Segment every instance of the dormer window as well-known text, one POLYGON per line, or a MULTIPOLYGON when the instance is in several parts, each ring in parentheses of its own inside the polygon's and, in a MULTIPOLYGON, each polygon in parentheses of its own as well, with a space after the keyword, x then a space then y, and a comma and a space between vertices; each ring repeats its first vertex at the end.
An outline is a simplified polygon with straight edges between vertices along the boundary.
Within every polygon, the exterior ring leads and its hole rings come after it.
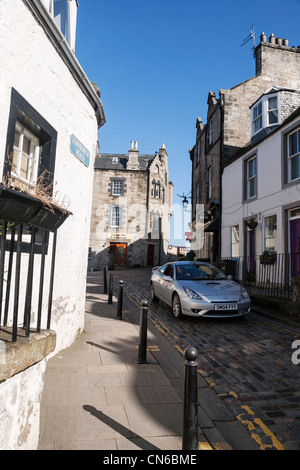
POLYGON ((258 102, 254 104, 251 111, 252 117, 252 136, 253 136, 263 129, 279 124, 279 93, 270 93, 263 96, 258 102))

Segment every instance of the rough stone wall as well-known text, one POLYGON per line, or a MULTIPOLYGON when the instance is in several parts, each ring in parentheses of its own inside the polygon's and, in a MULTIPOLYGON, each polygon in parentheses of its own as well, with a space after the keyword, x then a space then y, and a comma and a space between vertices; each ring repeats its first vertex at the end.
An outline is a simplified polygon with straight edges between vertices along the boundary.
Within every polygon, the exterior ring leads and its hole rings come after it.
POLYGON ((163 147, 152 160, 149 169, 141 169, 138 160, 138 152, 131 149, 129 153, 129 161, 124 169, 113 169, 113 165, 106 169, 95 169, 90 237, 90 252, 89 269, 100 270, 105 266, 111 266, 110 243, 122 243, 127 244, 127 255, 126 266, 131 267, 137 265, 146 266, 148 245, 153 244, 155 248, 154 259, 154 264, 159 263, 159 254, 167 253, 170 216, 172 201, 172 185, 169 181, 169 177, 167 153, 163 147), (120 228, 110 228, 109 222, 110 207, 114 205, 121 208, 122 219, 120 228), (111 195, 110 187, 112 178, 120 178, 124 181, 125 190, 122 196, 116 197, 111 195), (157 230, 152 231, 150 217, 151 211, 161 222, 162 241, 159 241, 159 234, 157 230), (160 198, 152 196, 152 181, 160 184, 160 198))

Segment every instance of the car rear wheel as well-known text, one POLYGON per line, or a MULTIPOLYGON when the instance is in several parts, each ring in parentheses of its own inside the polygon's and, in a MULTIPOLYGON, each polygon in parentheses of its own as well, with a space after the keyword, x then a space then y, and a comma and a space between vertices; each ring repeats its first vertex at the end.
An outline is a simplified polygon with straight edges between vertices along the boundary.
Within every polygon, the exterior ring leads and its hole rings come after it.
POLYGON ((151 283, 150 288, 150 295, 151 301, 157 301, 158 299, 155 294, 154 286, 153 283, 151 283))
POLYGON ((172 303, 172 307, 173 315, 178 319, 182 318, 182 314, 181 305, 179 297, 177 293, 175 293, 173 297, 172 303))

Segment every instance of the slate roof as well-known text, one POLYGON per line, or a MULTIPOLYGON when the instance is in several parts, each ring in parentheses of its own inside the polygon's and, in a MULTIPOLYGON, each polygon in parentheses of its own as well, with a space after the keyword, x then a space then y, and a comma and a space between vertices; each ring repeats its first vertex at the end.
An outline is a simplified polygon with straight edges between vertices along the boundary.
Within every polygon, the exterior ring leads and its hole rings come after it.
MULTIPOLYGON (((108 170, 126 170, 128 159, 128 154, 97 154, 95 161, 95 169, 108 170)), ((139 171, 147 171, 149 168, 152 162, 156 155, 142 155, 138 155, 138 157, 140 166, 139 171)))

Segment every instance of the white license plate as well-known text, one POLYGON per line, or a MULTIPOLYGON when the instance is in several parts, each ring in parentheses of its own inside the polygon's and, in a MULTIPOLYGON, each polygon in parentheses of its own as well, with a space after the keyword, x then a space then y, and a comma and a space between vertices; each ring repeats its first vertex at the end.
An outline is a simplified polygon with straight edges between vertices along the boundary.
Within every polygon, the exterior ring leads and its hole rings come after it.
POLYGON ((237 310, 237 305, 233 304, 215 304, 215 310, 225 311, 232 310, 237 310))

